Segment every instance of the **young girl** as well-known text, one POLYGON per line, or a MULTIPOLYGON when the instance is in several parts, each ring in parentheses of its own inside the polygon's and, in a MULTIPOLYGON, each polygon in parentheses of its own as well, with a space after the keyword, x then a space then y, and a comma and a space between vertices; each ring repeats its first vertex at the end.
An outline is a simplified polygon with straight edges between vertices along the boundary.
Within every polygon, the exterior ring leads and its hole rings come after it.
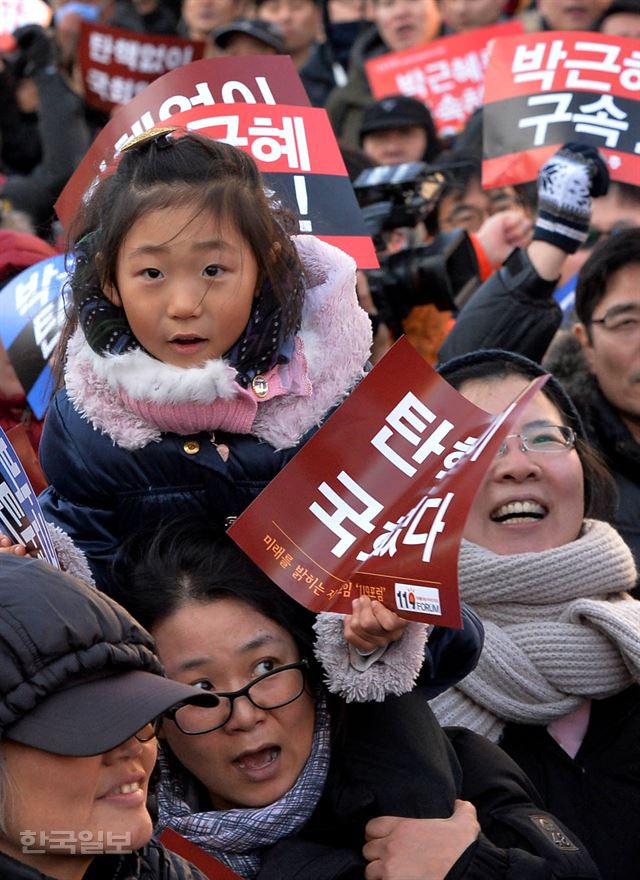
MULTIPOLYGON (((59 391, 48 412, 41 445, 41 461, 50 485, 40 498, 46 520, 60 528, 85 555, 98 588, 110 592, 110 564, 119 545, 142 525, 154 527, 169 517, 186 514, 223 526, 239 515, 362 376, 371 343, 371 322, 356 300, 354 260, 341 251, 310 236, 289 237, 289 216, 266 194, 265 185, 252 159, 235 147, 166 127, 134 139, 124 150, 115 170, 101 181, 91 193, 74 230, 76 263, 71 282, 74 307, 63 339, 65 388, 59 391)), ((405 623, 392 612, 364 598, 358 601, 347 632, 352 647, 368 653, 401 638, 405 623)), ((450 659, 441 662, 443 684, 456 680, 475 666, 483 638, 477 620, 468 618, 464 632, 437 632, 437 657, 451 639, 450 659)), ((413 685, 413 671, 395 686, 403 690, 413 685)), ((422 650, 413 649, 415 675, 421 664, 422 650)), ((342 628, 342 620, 332 621, 332 631, 342 628)), ((374 661, 355 660, 364 668, 374 661)))
POLYGON ((310 236, 289 237, 290 218, 268 194, 253 160, 235 147, 168 128, 148 132, 125 147, 115 170, 95 187, 77 222, 72 243, 77 259, 71 282, 73 305, 65 342, 64 386, 50 406, 40 456, 50 487, 41 498, 46 519, 61 527, 85 554, 97 585, 108 592, 108 566, 119 543, 139 525, 189 511, 221 525, 238 516, 363 375, 371 343, 370 321, 355 297, 355 265, 347 254, 310 236))

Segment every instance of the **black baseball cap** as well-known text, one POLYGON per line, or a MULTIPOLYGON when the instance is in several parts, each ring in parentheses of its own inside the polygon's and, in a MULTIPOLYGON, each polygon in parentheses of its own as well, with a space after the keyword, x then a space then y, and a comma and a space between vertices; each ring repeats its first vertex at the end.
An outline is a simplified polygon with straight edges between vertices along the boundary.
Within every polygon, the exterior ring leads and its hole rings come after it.
POLYGON ((0 736, 41 750, 67 756, 91 756, 112 750, 177 703, 216 705, 217 696, 166 678, 150 634, 119 604, 93 587, 44 563, 30 558, 0 554, 0 736))
POLYGON ((427 128, 429 134, 433 129, 433 121, 429 109, 417 99, 405 96, 390 96, 369 104, 365 109, 360 129, 360 138, 371 132, 415 126, 427 128))
POLYGON ((234 35, 239 34, 244 34, 274 49, 279 54, 285 54, 285 47, 283 38, 279 29, 273 24, 265 20, 243 18, 231 22, 216 29, 212 35, 214 43, 221 49, 225 49, 234 35))

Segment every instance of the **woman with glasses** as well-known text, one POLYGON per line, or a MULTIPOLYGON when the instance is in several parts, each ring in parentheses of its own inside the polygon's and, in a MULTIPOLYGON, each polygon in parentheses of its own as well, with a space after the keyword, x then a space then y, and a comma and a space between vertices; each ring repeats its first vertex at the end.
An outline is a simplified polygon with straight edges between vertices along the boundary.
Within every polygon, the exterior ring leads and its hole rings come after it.
POLYGON ((156 718, 179 702, 218 703, 214 696, 164 677, 151 638, 122 607, 101 593, 45 564, 26 557, 0 556, 0 878, 8 880, 205 880, 204 874, 152 841, 152 820, 146 805, 147 786, 156 758, 156 718))
MULTIPOLYGON (((524 411, 512 434, 508 436, 476 495, 466 523, 459 562, 460 596, 478 613, 485 627, 485 646, 476 670, 431 704, 441 723, 465 726, 492 739, 517 761, 540 791, 549 809, 584 840, 604 878, 620 880, 634 876, 640 863, 640 844, 636 830, 640 801, 640 605, 630 594, 636 575, 632 554, 618 533, 602 520, 612 496, 607 477, 585 440, 584 429, 574 405, 557 380, 551 378, 524 411)), ((439 372, 468 399, 488 412, 499 413, 543 369, 519 354, 483 350, 449 361, 439 372)))
POLYGON ((425 691, 421 689, 379 702, 345 702, 328 691, 312 648, 313 615, 276 587, 253 565, 225 534, 216 536, 205 525, 187 521, 166 524, 149 543, 143 538, 128 549, 120 569, 120 590, 131 611, 151 630, 169 677, 216 694, 219 704, 209 707, 178 707, 163 720, 156 792, 159 828, 176 831, 234 870, 240 877, 270 880, 298 877, 308 880, 364 880, 399 879, 421 875, 385 865, 388 833, 404 815, 419 823, 420 851, 412 855, 428 877, 509 880, 597 877, 597 872, 579 841, 572 842, 567 853, 555 848, 527 816, 542 814, 559 834, 568 834, 544 811, 525 775, 490 743, 465 732, 445 736, 429 708, 425 691), (525 816, 522 833, 515 826, 525 816))

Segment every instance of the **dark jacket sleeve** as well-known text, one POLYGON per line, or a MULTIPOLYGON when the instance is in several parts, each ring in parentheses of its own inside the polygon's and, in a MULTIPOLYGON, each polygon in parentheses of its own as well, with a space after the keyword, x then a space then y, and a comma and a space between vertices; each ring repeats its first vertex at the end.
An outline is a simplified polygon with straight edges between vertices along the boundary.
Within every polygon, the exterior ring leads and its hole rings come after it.
POLYGON ((90 144, 90 137, 84 114, 84 105, 82 99, 72 91, 59 71, 45 69, 35 75, 39 103, 38 118, 38 130, 42 151, 42 160, 28 175, 10 175, 2 188, 2 194, 15 208, 29 213, 37 225, 45 224, 50 218, 55 200, 85 154, 90 144))
POLYGON ((476 292, 462 310, 439 352, 440 362, 480 349, 498 348, 519 353, 540 362, 562 320, 561 309, 552 297, 557 282, 543 280, 534 269, 525 250, 516 249, 501 267, 476 292))
POLYGON ((461 798, 472 802, 476 808, 482 832, 477 841, 465 851, 448 873, 444 880, 557 880, 584 880, 601 876, 582 842, 556 818, 542 807, 540 796, 529 779, 515 762, 497 746, 477 734, 463 728, 449 728, 446 732, 463 770, 461 798))
POLYGON ((422 694, 428 699, 432 699, 457 683, 474 670, 480 657, 484 641, 484 629, 480 619, 473 610, 463 603, 461 605, 462 629, 435 627, 428 640, 424 663, 417 684, 422 694))

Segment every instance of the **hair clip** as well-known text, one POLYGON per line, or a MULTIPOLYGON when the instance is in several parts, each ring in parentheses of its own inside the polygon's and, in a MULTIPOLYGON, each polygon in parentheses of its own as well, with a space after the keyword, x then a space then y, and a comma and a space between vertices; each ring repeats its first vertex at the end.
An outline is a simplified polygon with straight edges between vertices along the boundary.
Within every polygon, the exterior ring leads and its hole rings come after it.
POLYGON ((165 127, 155 127, 131 138, 120 148, 120 154, 141 146, 155 142, 160 149, 169 146, 171 141, 170 135, 179 129, 175 126, 167 126, 165 127))

